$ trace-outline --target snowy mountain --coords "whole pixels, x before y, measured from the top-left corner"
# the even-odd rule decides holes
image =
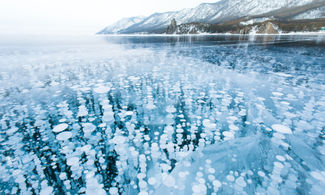
[[[310,10],[306,12],[300,14],[294,17],[294,19],[312,19],[321,18],[325,18],[325,6],[321,7],[318,7],[320,8]]]
[[[242,18],[240,17],[259,15],[281,9],[301,6],[318,2],[324,2],[324,0],[276,0],[272,1],[266,0],[221,0],[215,3],[204,3],[194,8],[172,12],[156,13],[144,18],[138,19],[138,21],[131,25],[127,25],[123,26],[124,21],[132,20],[132,18],[121,20],[101,31],[102,34],[117,33],[126,33],[149,32],[163,32],[174,17],[179,24],[194,22],[215,23],[220,23]]]
[[[131,26],[142,21],[145,17],[146,16],[136,16],[138,17],[124,18],[113,24],[109,26],[108,26],[100,32],[99,31],[100,35],[102,33],[108,32],[113,33],[117,33],[122,30],[125,29],[126,29]]]

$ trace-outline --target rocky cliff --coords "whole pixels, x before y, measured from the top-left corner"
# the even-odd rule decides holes
[[[177,23],[175,19],[172,19],[171,23],[167,28],[166,33],[169,34],[173,34],[178,32],[178,28]]]

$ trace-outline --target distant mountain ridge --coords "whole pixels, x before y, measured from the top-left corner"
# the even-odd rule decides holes
[[[178,24],[196,23],[215,24],[231,23],[231,22],[239,20],[242,22],[250,19],[266,17],[272,19],[287,20],[312,19],[325,17],[325,0],[272,0],[274,1],[266,0],[221,0],[215,3],[204,3],[194,8],[171,12],[160,13],[156,13],[146,17],[135,17],[123,19],[114,24],[110,25],[98,33],[101,34],[113,34],[117,33],[121,34],[136,33],[166,33],[167,28],[174,18]]]
[[[102,30],[99,34],[104,33],[104,34],[108,32],[113,33],[118,33],[122,30],[126,29],[131,26],[142,21],[144,18],[145,20],[145,16],[135,16],[137,17],[125,18],[124,18],[113,24],[109,26],[108,26]]]

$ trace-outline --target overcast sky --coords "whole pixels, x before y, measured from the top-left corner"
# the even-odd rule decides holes
[[[93,34],[110,24],[124,17],[143,15],[149,15],[156,12],[162,12],[194,7],[204,2],[215,2],[219,0],[0,0],[0,33],[11,34]]]

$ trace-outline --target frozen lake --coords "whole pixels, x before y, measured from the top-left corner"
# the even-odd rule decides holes
[[[142,194],[185,194],[322,194],[325,188],[325,35],[242,36],[233,35],[195,36],[108,36],[86,37],[0,37],[0,193],[7,194]]]

